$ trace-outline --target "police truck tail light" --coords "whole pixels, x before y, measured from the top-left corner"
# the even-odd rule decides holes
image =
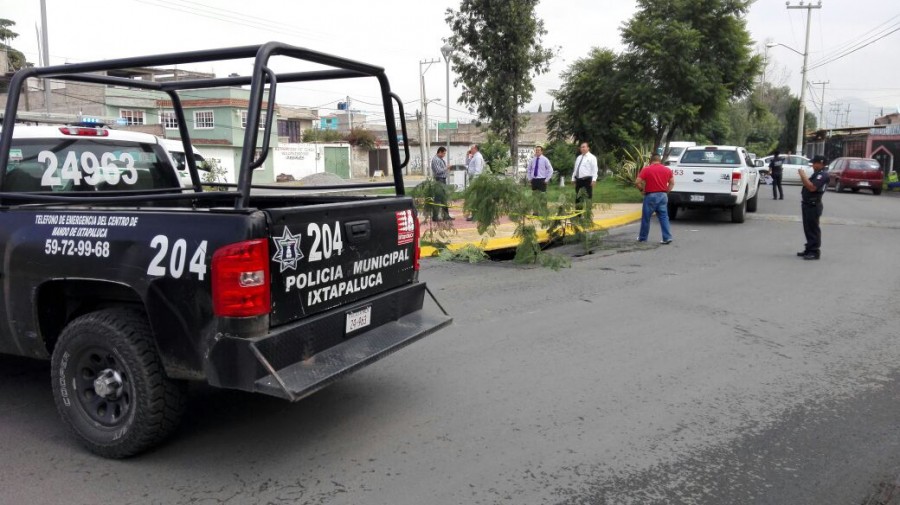
[[[731,191],[736,192],[740,189],[741,179],[742,176],[740,172],[736,171],[732,173],[732,182]]]
[[[267,240],[259,239],[241,242],[224,246],[215,251],[212,260],[212,283],[213,309],[216,316],[225,317],[252,317],[270,313],[271,305],[268,245]]]
[[[417,215],[414,220],[415,222],[415,230],[414,253],[414,271],[420,271],[420,257],[421,253],[420,240],[420,225]]]
[[[109,131],[105,129],[88,127],[62,127],[58,129],[63,135],[82,136],[102,136],[104,137],[109,135]]]

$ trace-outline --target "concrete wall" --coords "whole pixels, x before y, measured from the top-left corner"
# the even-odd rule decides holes
[[[240,151],[229,147],[204,146],[200,148],[204,156],[208,159],[214,159],[225,172],[225,182],[233,183],[236,182],[236,168],[239,164],[240,159],[239,156]]]
[[[75,116],[71,120],[78,120],[80,116],[88,116],[114,123],[115,117],[105,118],[104,88],[98,85],[57,81],[51,81],[51,113]],[[18,112],[33,111],[42,112],[46,110],[43,90],[39,88],[40,82],[35,79],[28,79],[28,91],[22,90],[18,106]],[[0,106],[6,106],[7,94],[0,94]]]
[[[278,145],[273,151],[274,172],[276,177],[282,174],[291,175],[296,181],[312,174],[325,173],[324,147],[341,147],[350,148],[346,144],[300,143],[284,143]]]

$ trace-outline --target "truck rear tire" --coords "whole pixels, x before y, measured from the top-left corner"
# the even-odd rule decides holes
[[[670,221],[672,221],[676,219],[678,213],[678,209],[679,209],[677,205],[669,204],[667,206],[668,216]]]
[[[743,223],[745,220],[745,216],[746,212],[747,202],[746,198],[739,204],[734,205],[731,209],[731,221],[734,223]]]
[[[746,207],[747,212],[755,212],[757,211],[758,203],[758,199],[759,193],[757,190],[757,193],[752,198],[747,201],[747,209]]]
[[[157,445],[177,427],[185,404],[185,385],[166,377],[153,341],[148,321],[142,313],[134,310],[115,308],[88,313],[72,321],[65,327],[53,352],[51,376],[56,407],[68,428],[87,449],[103,457],[122,458],[134,455]]]

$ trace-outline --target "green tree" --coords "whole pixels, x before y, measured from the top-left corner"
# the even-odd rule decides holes
[[[754,95],[759,105],[760,106],[770,111],[782,125],[787,120],[788,113],[795,97],[788,86],[775,87],[768,83],[766,83],[758,87]]]
[[[763,93],[761,89],[756,89],[749,97],[729,103],[726,114],[730,127],[730,133],[723,143],[744,146],[751,152],[764,156],[771,152],[777,145],[784,124],[776,116],[763,102]]]
[[[302,137],[302,141],[307,143],[320,142],[334,142],[343,140],[342,135],[337,130],[319,129],[307,129],[303,131]]]
[[[543,146],[543,153],[549,160],[560,178],[566,180],[571,177],[574,167],[574,161],[579,153],[577,147],[571,143],[560,140],[555,140]]]
[[[488,132],[486,141],[478,146],[484,158],[485,162],[492,172],[497,173],[504,173],[506,168],[511,165],[510,158],[510,152],[509,145],[502,140],[494,132]]]
[[[553,139],[559,141],[574,139],[575,143],[588,142],[594,154],[618,152],[623,146],[640,143],[653,133],[646,125],[650,123],[650,114],[632,92],[638,84],[623,66],[623,59],[610,50],[594,48],[586,58],[579,59],[562,74],[563,85],[553,93],[557,105],[551,113],[548,122],[548,128]]]
[[[33,64],[28,62],[26,58],[22,52],[15,49],[10,45],[13,39],[17,38],[19,34],[13,31],[10,27],[15,26],[16,22],[6,19],[0,18],[0,49],[7,51],[11,71],[15,71],[27,67],[33,66]],[[8,81],[4,79],[0,79],[0,92],[8,92]]]
[[[532,74],[542,74],[548,70],[553,51],[544,47],[541,40],[546,33],[543,22],[536,15],[537,0],[461,0],[459,10],[447,9],[446,20],[451,27],[452,33],[447,42],[454,50],[450,58],[457,76],[455,84],[463,84],[459,101],[475,111],[479,117],[489,121],[491,130],[506,140],[510,148],[510,159],[517,159],[518,147],[518,134],[524,123],[519,111],[531,100],[534,89]]]
[[[799,98],[792,98],[791,105],[787,111],[787,115],[783,130],[782,130],[778,146],[781,152],[792,152],[796,150],[796,145],[798,126],[799,104]],[[804,130],[808,131],[816,129],[817,119],[815,115],[809,111],[805,111],[805,119]]]
[[[370,131],[363,128],[354,128],[346,135],[345,140],[352,146],[364,148],[368,150],[372,150],[376,148],[377,144],[377,139],[373,132]]]
[[[625,58],[626,65],[637,84],[633,90],[639,102],[653,113],[653,121],[649,125],[654,131],[654,148],[669,143],[677,130],[690,135],[718,116],[730,99],[746,96],[752,89],[754,81],[761,69],[760,55],[752,55],[751,41],[744,17],[752,0],[637,0],[638,12],[622,27],[623,40],[628,48]]]

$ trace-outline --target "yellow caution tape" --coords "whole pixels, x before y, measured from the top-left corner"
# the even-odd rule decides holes
[[[463,208],[460,206],[453,206],[446,204],[444,204],[436,203],[433,199],[429,197],[424,200],[424,204],[427,206],[441,207],[452,208]]]
[[[585,211],[577,211],[567,215],[557,215],[544,217],[535,215],[525,215],[526,219],[545,220],[551,221],[556,220],[564,220],[571,219],[580,215],[584,214]]]

